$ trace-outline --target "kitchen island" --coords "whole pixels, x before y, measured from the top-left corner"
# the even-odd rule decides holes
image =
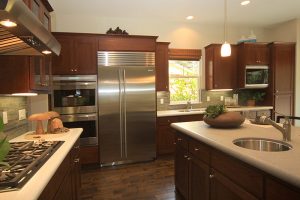
[[[282,140],[282,134],[272,126],[268,125],[257,125],[251,124],[247,120],[241,127],[234,129],[218,129],[210,127],[202,121],[195,121],[193,122],[174,123],[170,126],[177,131],[175,161],[175,182],[177,191],[187,199],[193,199],[199,196],[206,198],[219,199],[229,199],[244,196],[244,199],[285,199],[300,199],[300,172],[299,168],[300,164],[300,128],[292,127],[292,141],[287,143],[293,146],[292,150],[279,152],[268,152],[252,150],[239,147],[233,144],[234,140],[240,138],[254,137],[259,138],[266,138],[278,140]],[[201,187],[201,189],[193,189],[193,187]]]
[[[0,199],[3,200],[32,200],[41,198],[45,200],[44,196],[48,195],[50,200],[52,193],[60,193],[52,190],[56,187],[58,188],[61,186],[59,181],[57,179],[62,180],[65,174],[62,172],[66,172],[60,169],[66,165],[69,169],[64,170],[72,170],[72,159],[74,155],[74,149],[79,151],[79,137],[82,132],[82,128],[76,128],[72,129],[65,133],[55,134],[46,134],[40,137],[41,139],[50,140],[65,141],[56,151],[43,165],[29,180],[20,190],[13,191],[0,193]],[[11,142],[18,142],[34,140],[33,137],[30,137],[30,133],[26,133],[9,141]],[[68,180],[70,180],[78,175],[79,176],[81,174],[72,174],[75,175]],[[49,183],[53,183],[54,182],[58,185],[49,185]],[[71,185],[71,182],[65,183]],[[57,174],[58,171],[61,174]],[[66,193],[71,191],[65,191]]]

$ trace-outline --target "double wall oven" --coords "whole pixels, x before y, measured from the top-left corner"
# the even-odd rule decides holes
[[[70,128],[76,128],[80,127],[83,128],[83,132],[80,137],[81,145],[98,145],[98,127],[97,100],[97,75],[79,75],[71,76],[57,75],[53,77],[53,89],[51,97],[52,110],[60,113],[63,122],[65,127]]]

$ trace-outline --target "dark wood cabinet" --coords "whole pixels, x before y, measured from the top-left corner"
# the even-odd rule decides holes
[[[80,160],[82,165],[89,164],[94,164],[99,163],[99,150],[98,145],[94,146],[81,146],[80,151]]]
[[[41,194],[39,199],[43,200],[66,199],[72,200],[76,200],[80,198],[79,193],[81,185],[80,176],[80,164],[79,153],[80,149],[79,145],[79,141],[78,139],[59,167],[58,168],[53,176]]]
[[[58,56],[53,55],[53,75],[90,75],[97,74],[97,43],[98,41],[96,35],[90,34],[68,33],[52,33],[60,43],[62,47],[61,50],[61,54]]]
[[[221,57],[221,44],[209,44],[211,45],[205,47],[205,62],[206,84],[206,88],[207,90],[216,89],[233,89],[237,87],[237,49],[236,45],[231,45],[231,56],[227,57]]]
[[[0,70],[0,94],[25,93],[35,92],[38,93],[48,93],[50,88],[51,70],[51,58],[48,56],[37,56],[33,57],[27,56],[0,56],[1,67]]]
[[[271,55],[271,63],[270,67],[271,71],[270,76],[270,86],[268,89],[268,95],[272,97],[270,101],[272,102],[274,106],[273,110],[282,114],[292,116],[294,112],[293,113],[294,107],[294,101],[295,67],[295,43],[285,43],[275,42],[269,44]],[[277,113],[273,113],[275,118]]]
[[[237,83],[239,88],[244,88],[245,86],[245,69],[246,65],[256,65],[254,66],[261,65],[265,65],[269,66],[270,62],[270,51],[268,45],[268,43],[260,43],[256,42],[258,43],[242,43],[238,44],[237,49],[237,75],[238,79]]]
[[[300,189],[274,177],[265,172],[258,169],[238,159],[220,151],[193,138],[176,131],[175,173],[175,187],[185,200],[203,199],[220,200],[256,200],[261,199],[270,200],[289,199],[293,200],[300,199]]]
[[[162,117],[158,117],[157,120],[156,142],[157,146],[157,155],[171,154],[175,152],[175,144],[174,146],[175,140],[175,130],[170,127],[171,123],[180,122],[195,121],[199,121],[203,119],[203,115],[201,114],[197,114],[195,115],[186,115],[178,116]]]
[[[169,42],[157,42],[156,45],[155,62],[156,66],[156,90],[159,91],[169,91],[169,73],[168,66],[169,68],[168,62],[169,58],[168,53]]]

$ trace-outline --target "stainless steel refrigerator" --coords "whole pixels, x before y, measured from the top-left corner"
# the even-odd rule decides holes
[[[98,51],[98,92],[99,136],[100,162],[101,166],[114,165],[135,162],[153,160],[156,155],[155,137],[156,113],[155,71],[155,56],[154,52],[110,52]]]

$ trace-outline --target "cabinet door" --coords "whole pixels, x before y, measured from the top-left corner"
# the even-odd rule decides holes
[[[209,198],[209,166],[203,162],[202,162],[194,157],[193,156],[190,160],[189,167],[189,199],[192,200],[208,200]]]
[[[255,197],[246,191],[244,189],[237,185],[221,174],[212,169],[212,174],[210,177],[210,194],[211,200],[257,200],[259,199]]]
[[[32,90],[42,90],[47,91],[49,90],[51,71],[51,60],[50,56],[46,56],[42,57],[38,56],[32,56],[34,57],[30,57],[30,86]]]
[[[245,64],[248,65],[268,65],[269,63],[269,49],[267,45],[267,44],[252,43],[250,44],[246,44],[244,51],[245,60]]]
[[[184,199],[188,199],[188,192],[189,176],[188,172],[189,168],[188,151],[180,145],[176,144],[175,163],[175,187],[184,198]]]
[[[175,149],[175,144],[174,146],[175,138],[175,134],[173,129],[168,125],[161,125],[159,126],[158,127],[158,133],[157,131],[158,136],[157,141],[157,145],[158,155],[160,155],[174,153]]]
[[[292,200],[298,200],[300,199],[300,195],[299,190],[297,191],[296,189],[276,181],[270,178],[267,178],[266,181],[266,192],[265,199],[268,200],[281,200],[285,199]]]
[[[63,199],[68,200],[66,199],[70,200],[73,199],[72,188],[72,184],[69,183],[72,183],[72,178],[70,173],[68,173],[64,178],[64,179],[61,184],[54,198],[53,198],[54,200],[57,199]]]
[[[205,52],[206,80],[206,89],[210,90],[211,89],[232,89],[236,88],[237,81],[237,48],[235,45],[231,45],[231,56],[227,57],[221,57],[220,53],[221,49],[221,45],[219,44],[214,44],[205,48]]]
[[[293,92],[294,88],[294,84],[295,58],[295,45],[293,44],[279,44],[277,45],[275,44],[271,46],[272,58],[272,64],[274,72],[274,87],[275,93],[289,93]]]
[[[73,66],[72,66],[74,74],[89,74],[94,75],[92,74],[97,74],[97,41],[96,37],[83,35],[82,36],[78,36],[74,38],[74,58],[75,62]]]
[[[156,44],[155,62],[156,64],[156,90],[159,91],[168,91],[169,89],[169,82],[168,63],[168,58],[169,60],[168,53],[168,49],[169,43],[159,42],[157,43]]]
[[[54,33],[54,35],[58,41],[61,45],[61,52],[59,56],[53,55],[52,60],[52,71],[54,75],[64,75],[73,74],[74,64],[74,58],[73,53],[74,47],[73,43],[73,38],[70,36],[63,35],[59,35]]]

